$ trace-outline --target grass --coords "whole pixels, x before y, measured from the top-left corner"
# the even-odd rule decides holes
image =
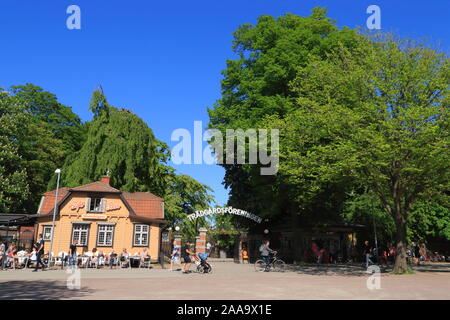
[[[408,266],[406,271],[404,272],[396,272],[392,271],[391,274],[398,275],[413,274],[415,274],[415,271],[409,266]]]

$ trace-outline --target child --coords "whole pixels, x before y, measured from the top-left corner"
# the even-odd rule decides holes
[[[243,263],[247,263],[247,264],[249,263],[248,258],[249,260],[248,253],[248,252],[245,247],[242,250],[242,257]]]
[[[181,247],[175,243],[177,242],[175,240],[173,243],[173,250],[171,256],[171,265],[169,271],[173,271],[173,267],[174,263],[176,263],[180,265],[181,266],[180,254],[181,248]]]

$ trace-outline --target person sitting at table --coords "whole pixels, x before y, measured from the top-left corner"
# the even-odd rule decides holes
[[[11,245],[8,250],[7,253],[7,263],[9,263],[9,266],[15,268],[16,266],[16,261],[18,260],[17,253],[17,247]]]
[[[126,248],[124,248],[120,256],[120,261],[127,266],[128,266],[129,262],[129,255],[130,257],[129,253],[128,253]]]
[[[149,258],[149,255],[146,248],[144,248],[140,254],[140,265],[144,265],[146,259]]]
[[[101,251],[98,251],[98,265],[104,265],[105,263],[105,253],[104,255],[103,251],[99,250]]]
[[[98,268],[98,255],[97,248],[93,248],[92,251],[91,259],[91,263],[96,265]]]
[[[109,265],[111,269],[112,269],[116,261],[117,257],[117,253],[113,252],[115,251],[113,249],[109,255]]]

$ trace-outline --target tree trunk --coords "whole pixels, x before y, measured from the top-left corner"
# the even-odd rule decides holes
[[[397,231],[396,236],[396,251],[395,262],[393,272],[396,273],[406,273],[408,270],[407,260],[406,247],[406,234],[407,236],[406,229],[406,214],[400,211],[396,212],[395,222]]]

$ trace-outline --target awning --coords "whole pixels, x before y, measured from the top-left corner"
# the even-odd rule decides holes
[[[26,214],[16,214],[4,213],[0,213],[0,225],[12,225],[26,223],[30,222],[34,218],[30,215]]]

